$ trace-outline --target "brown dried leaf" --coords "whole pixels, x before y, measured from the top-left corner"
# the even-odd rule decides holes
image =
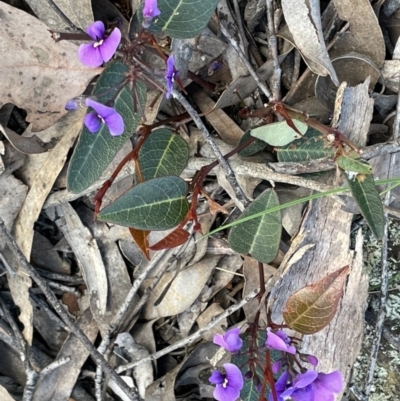
[[[176,247],[185,243],[189,237],[189,232],[185,230],[180,227],[177,227],[176,229],[155,244],[149,247],[149,249],[155,251],[159,250],[172,248]]]
[[[47,29],[46,25],[36,18],[0,1],[0,35],[2,39],[0,43],[0,54],[7,54],[12,48],[12,57],[2,57],[0,61],[0,69],[2,73],[2,78],[0,82],[0,105],[10,102],[24,109],[28,112],[27,120],[32,123],[32,131],[39,131],[51,126],[66,113],[65,105],[68,100],[82,93],[90,80],[101,72],[101,68],[93,69],[84,66],[78,61],[76,45],[66,41],[55,43]]]
[[[129,231],[132,236],[132,237],[136,244],[140,249],[141,250],[148,260],[150,260],[149,245],[148,240],[148,236],[150,232],[151,231],[143,230],[138,230],[134,228],[130,227]]]
[[[336,312],[339,301],[343,294],[344,286],[347,275],[349,271],[349,265],[339,269],[320,280],[312,284],[301,289],[289,297],[283,315],[286,324],[292,329],[303,334],[314,334],[321,330],[330,323]]]

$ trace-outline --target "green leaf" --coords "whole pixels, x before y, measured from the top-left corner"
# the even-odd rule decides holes
[[[305,134],[306,139],[303,138],[291,143],[289,146],[283,149],[278,149],[277,153],[278,161],[281,162],[299,162],[317,159],[327,157],[333,157],[335,153],[335,149],[332,148],[332,144],[318,131],[310,127]]]
[[[363,174],[359,174],[354,177],[352,173],[344,172],[353,196],[361,212],[372,232],[378,240],[382,238],[384,232],[385,216],[384,218],[383,206],[378,192],[375,186],[374,178],[372,174],[365,175]]]
[[[131,89],[126,85],[123,89],[119,91],[120,85],[126,77],[128,67],[119,62],[114,62],[107,67],[100,76],[95,86],[93,94],[98,96],[97,102],[104,103],[112,99],[117,92],[118,92],[114,100],[114,108],[120,113],[124,120],[125,126],[124,133],[120,136],[115,137],[111,136],[106,125],[104,123],[97,133],[93,134],[89,132],[87,128],[83,126],[79,139],[69,165],[67,180],[67,186],[70,191],[74,193],[82,192],[98,179],[118,152],[135,131],[141,117],[139,113],[133,113],[133,99]],[[137,83],[137,89],[142,106],[144,107],[146,98],[146,88],[142,83]],[[88,113],[92,111],[88,109]]]
[[[268,124],[255,128],[250,131],[251,136],[255,137],[263,141],[272,146],[285,146],[297,139],[302,138],[294,129],[290,127],[286,121],[282,121],[276,123]],[[301,121],[292,119],[292,121],[300,133],[303,135],[307,132],[308,126],[307,124]]]
[[[143,178],[146,182],[148,179],[171,175],[179,176],[185,167],[187,163],[189,155],[189,149],[185,140],[180,136],[173,133],[167,129],[160,129],[151,133],[142,146],[139,153],[139,164]]]
[[[102,210],[98,216],[99,220],[135,228],[141,230],[165,230],[173,228],[183,220],[189,209],[189,205],[186,197],[188,188],[186,182],[180,178],[175,176],[164,177],[152,179],[136,186],[127,192],[110,205]]]
[[[218,0],[192,0],[188,1],[178,0],[158,0],[158,7],[161,13],[160,16],[156,17],[148,30],[155,32],[163,31],[170,36],[175,38],[186,39],[195,37],[206,27],[216,7]],[[142,10],[138,13],[139,20],[141,23],[143,19]]]
[[[241,336],[243,339],[242,351],[238,353],[232,354],[232,363],[239,367],[244,377],[244,385],[241,391],[240,396],[241,400],[246,401],[258,401],[260,398],[260,393],[257,389],[252,377],[248,380],[245,376],[249,371],[249,366],[248,362],[249,358],[250,340],[251,333],[248,332]],[[260,349],[264,347],[266,339],[266,330],[257,331],[257,337],[253,343],[252,348],[257,350],[257,360],[265,367],[265,350],[259,351],[256,348]],[[282,358],[282,351],[271,350],[270,352],[272,364]],[[258,364],[255,364],[256,372],[261,384],[263,380],[263,372]],[[267,400],[270,392],[268,384],[264,395]],[[274,375],[276,380],[278,375]]]
[[[287,325],[292,329],[302,334],[313,334],[319,332],[330,323],[336,313],[339,302],[343,294],[344,285],[349,271],[349,265],[333,272],[322,279],[312,284],[302,288],[295,293],[291,295],[286,303],[283,317]]]
[[[348,172],[351,172],[365,174],[372,174],[372,169],[370,165],[369,164],[359,160],[346,156],[340,155],[336,160],[337,163],[339,167]]]
[[[248,157],[253,155],[263,150],[267,145],[265,142],[259,139],[257,139],[238,153],[242,157]],[[239,146],[251,138],[251,131],[249,130],[244,134],[239,141],[238,146]]]
[[[258,217],[237,225],[232,228],[228,239],[229,245],[234,251],[244,254],[251,254],[254,258],[263,263],[268,263],[275,259],[278,252],[281,234],[281,215],[279,211]],[[279,206],[279,201],[276,192],[271,189],[267,189],[254,201],[246,209],[239,218],[244,218],[263,211],[267,209]]]

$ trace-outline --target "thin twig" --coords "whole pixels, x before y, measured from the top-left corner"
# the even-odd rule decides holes
[[[121,378],[97,350],[86,336],[70,317],[60,302],[49,287],[47,283],[28,262],[9,232],[2,219],[0,217],[0,234],[4,241],[8,246],[22,268],[26,271],[42,291],[50,303],[68,327],[71,333],[73,333],[81,342],[90,353],[93,358],[115,381],[124,393],[133,400],[139,400],[139,396],[135,388],[131,389]]]
[[[250,73],[256,82],[258,86],[267,98],[270,99],[272,98],[272,94],[266,84],[261,81],[253,67],[248,60],[235,39],[231,35],[228,31],[226,27],[221,22],[220,26],[222,32],[236,51],[239,57]]]
[[[272,89],[272,99],[269,100],[279,101],[281,98],[281,94],[280,87],[282,71],[278,60],[277,39],[275,33],[274,15],[274,11],[273,0],[266,0],[269,37],[269,48],[270,52],[273,62],[274,73],[270,81]]]
[[[197,127],[201,130],[207,142],[212,149],[218,161],[225,173],[228,181],[232,187],[237,197],[241,203],[245,206],[250,203],[249,201],[238,183],[236,179],[235,175],[226,159],[223,156],[221,152],[203,122],[194,108],[190,104],[182,94],[176,90],[173,90],[172,93],[173,97],[177,99],[186,110],[192,118]]]
[[[239,31],[240,37],[242,43],[242,47],[244,48],[246,37],[245,33],[239,5],[239,1],[237,0],[233,0],[233,4],[235,12],[236,25],[237,25]]]
[[[160,351],[153,354],[148,357],[136,362],[123,365],[116,369],[118,373],[120,373],[127,370],[135,367],[145,362],[153,361],[175,350],[186,346],[191,344],[198,339],[205,333],[212,328],[222,320],[234,313],[236,311],[240,309],[246,304],[254,298],[255,298],[259,291],[259,289],[256,289],[248,295],[241,301],[234,305],[230,307],[224,312],[216,317],[209,323],[205,326],[196,332],[180,341]]]
[[[379,305],[378,315],[376,324],[374,337],[372,343],[372,347],[367,376],[364,388],[364,401],[368,401],[374,377],[377,360],[386,312],[386,308],[388,284],[388,231],[389,221],[388,212],[385,210],[385,219],[384,234],[382,240],[381,263],[381,285]],[[393,139],[398,141],[400,129],[400,79],[398,87],[399,87],[396,111],[396,116],[394,124],[394,128]],[[396,160],[396,154],[391,154],[389,163],[388,178],[392,178]],[[385,196],[384,205],[389,206],[391,194],[391,190],[388,190]]]

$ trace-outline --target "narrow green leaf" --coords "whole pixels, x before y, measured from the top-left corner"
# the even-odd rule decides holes
[[[278,252],[281,234],[281,215],[279,210],[253,219],[233,227],[228,238],[229,245],[234,251],[244,254],[251,254],[254,258],[263,263],[269,263],[275,258]],[[247,217],[271,208],[279,206],[279,201],[276,192],[271,189],[267,189],[243,212],[239,219]]]
[[[248,157],[253,155],[263,150],[267,145],[265,142],[259,139],[255,139],[255,141],[239,152],[239,155],[243,157]],[[251,138],[251,131],[249,130],[244,134],[239,141],[238,146],[239,146]]]
[[[158,7],[161,13],[159,17],[155,18],[149,29],[150,31],[157,32],[163,31],[170,36],[175,38],[186,39],[195,37],[206,27],[219,0],[158,0]],[[139,21],[142,22],[142,10],[139,11]]]
[[[290,127],[286,121],[282,121],[276,123],[268,124],[255,128],[250,131],[251,136],[255,137],[263,141],[272,146],[285,146],[289,144],[295,140],[301,138],[301,137],[294,129]],[[299,132],[303,135],[307,132],[308,126],[307,124],[301,121],[297,120],[292,120]]]
[[[133,113],[133,99],[131,89],[127,86],[119,91],[120,85],[126,77],[128,67],[119,62],[114,62],[105,69],[99,78],[94,89],[93,94],[98,96],[97,101],[103,104],[112,99],[118,91],[114,101],[114,108],[120,113],[124,120],[125,126],[124,133],[120,136],[115,137],[111,136],[106,125],[104,123],[97,133],[93,134],[89,132],[85,126],[83,126],[79,139],[69,165],[67,180],[67,186],[70,191],[74,193],[82,192],[98,179],[109,164],[128,139],[133,135],[139,122],[141,117],[139,113]],[[137,83],[137,89],[143,108],[146,100],[146,88],[142,83]]]
[[[336,160],[337,163],[339,167],[348,172],[351,172],[365,174],[372,174],[372,170],[371,166],[367,163],[350,157],[341,155]]]
[[[110,205],[102,210],[98,216],[99,220],[135,228],[141,230],[166,230],[174,227],[180,223],[186,215],[189,209],[189,205],[186,197],[188,188],[186,182],[180,178],[175,176],[164,177],[152,179],[136,186],[127,192]]]
[[[374,178],[372,174],[365,175],[363,174],[359,174],[354,177],[352,173],[344,172],[347,179],[350,189],[355,200],[360,209],[361,212],[372,232],[377,239],[381,239],[384,232],[384,225],[385,221],[382,202],[375,186]]]
[[[171,175],[179,176],[185,167],[187,163],[189,155],[189,149],[185,140],[180,136],[167,129],[160,129],[151,133],[142,146],[139,153],[139,162],[142,175],[145,181],[154,178]]]
[[[277,153],[278,161],[281,162],[298,162],[312,160],[327,157],[333,157],[335,153],[335,150],[330,142],[318,131],[310,127],[305,134],[306,139],[302,138],[293,142],[287,147],[282,149],[278,149]]]

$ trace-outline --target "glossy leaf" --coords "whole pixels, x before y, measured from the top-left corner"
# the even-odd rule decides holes
[[[285,146],[289,144],[295,140],[301,138],[301,137],[293,128],[288,125],[286,121],[282,121],[276,123],[268,124],[255,128],[250,131],[251,136],[255,137],[263,141],[272,146]],[[301,121],[292,119],[295,126],[302,135],[306,133],[308,129],[308,125]]]
[[[333,157],[335,153],[335,150],[330,142],[317,130],[309,128],[306,133],[304,138],[295,141],[285,148],[277,150],[278,162],[298,162],[312,160],[327,157]]]
[[[147,181],[136,186],[127,192],[110,205],[102,210],[98,216],[99,220],[117,224],[124,226],[132,227],[138,230],[165,230],[173,228],[183,220],[189,209],[189,205],[186,197],[188,188],[186,182],[180,178],[175,176],[169,176],[167,177],[157,178]]]
[[[190,0],[186,1],[178,0],[158,0],[158,8],[162,14],[154,19],[149,29],[150,31],[157,32],[163,31],[168,35],[175,38],[186,39],[195,37],[206,27],[219,0]],[[142,20],[142,10],[139,14],[140,23]]]
[[[170,249],[171,248],[176,247],[185,243],[189,237],[189,232],[185,230],[180,227],[177,227],[177,228],[160,241],[150,247],[149,249],[154,250]]]
[[[268,263],[275,259],[278,252],[281,234],[281,215],[279,211],[258,217],[237,225],[232,228],[228,239],[229,245],[234,251],[244,254],[249,254],[262,263]],[[271,189],[267,189],[254,201],[245,210],[239,218],[243,218],[273,207],[279,206],[279,201],[276,192]]]
[[[119,92],[119,84],[121,84],[126,77],[128,67],[119,62],[114,62],[105,69],[99,78],[92,94],[97,95],[97,102],[104,103],[112,99],[118,90],[118,92],[114,100],[114,108],[123,116],[125,127],[123,134],[115,137],[111,136],[106,125],[104,123],[97,133],[93,134],[89,132],[87,128],[83,126],[79,139],[69,165],[67,180],[67,186],[70,191],[74,193],[82,192],[98,179],[109,164],[128,139],[133,135],[139,122],[141,117],[139,113],[133,113],[133,99],[131,90],[127,85]],[[137,89],[141,102],[144,108],[146,96],[146,88],[142,83],[137,83]],[[88,113],[93,110],[88,109]]]
[[[139,248],[141,250],[148,260],[150,260],[149,245],[148,240],[148,236],[150,232],[151,231],[143,230],[138,230],[131,227],[129,227],[130,234],[131,234],[133,239]]]
[[[314,334],[321,330],[328,325],[336,313],[338,304],[342,296],[345,282],[349,270],[349,266],[345,266],[322,279],[310,285],[303,288],[291,295],[287,302],[283,315],[286,324],[292,329],[303,334]]]
[[[139,162],[140,168],[144,181],[154,178],[171,175],[179,176],[185,167],[189,157],[189,149],[185,140],[180,136],[166,129],[158,129],[150,134],[150,135],[143,144],[139,153]]]
[[[353,172],[365,174],[372,174],[372,170],[370,165],[368,163],[346,156],[340,155],[336,160],[337,163],[340,168],[348,172]]]
[[[255,139],[255,141],[239,152],[239,155],[243,157],[248,157],[253,155],[263,150],[267,145],[265,142],[259,139]],[[251,138],[251,131],[249,130],[244,134],[239,141],[238,146],[239,146]]]
[[[378,240],[382,238],[384,231],[385,218],[384,215],[382,202],[376,187],[373,175],[371,174],[359,174],[354,176],[352,173],[344,172],[353,196],[361,212],[372,232]]]

